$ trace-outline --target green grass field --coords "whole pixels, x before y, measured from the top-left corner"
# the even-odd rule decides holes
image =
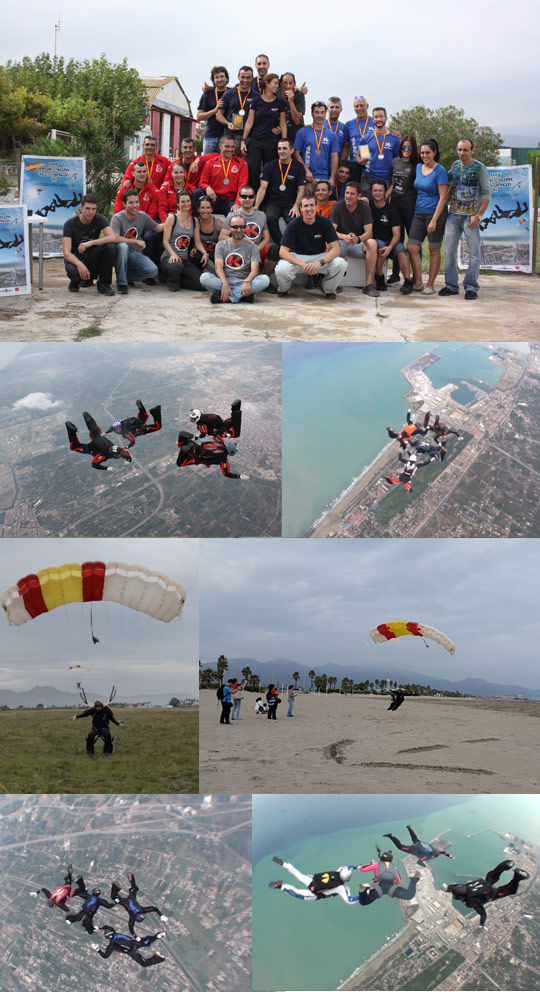
[[[128,707],[115,709],[115,718],[124,722],[124,727],[110,726],[115,738],[113,756],[103,757],[103,742],[98,739],[93,759],[85,754],[85,739],[91,727],[90,719],[70,721],[76,710],[21,710],[0,712],[0,730],[2,737],[2,752],[0,760],[0,790],[5,793],[198,793],[198,709],[138,709]]]

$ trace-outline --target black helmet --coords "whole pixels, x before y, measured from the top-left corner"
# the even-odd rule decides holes
[[[101,927],[107,939],[111,939],[114,935],[115,932],[113,928],[107,925],[102,927]]]
[[[99,707],[103,707],[103,703],[99,700],[96,700],[94,704],[95,709],[96,708]]]
[[[96,896],[99,896],[101,892],[102,891],[98,888],[94,888],[92,891],[92,894]]]
[[[385,851],[387,852],[383,852],[381,856],[381,860],[385,861],[390,862],[393,860],[393,853],[389,851]]]

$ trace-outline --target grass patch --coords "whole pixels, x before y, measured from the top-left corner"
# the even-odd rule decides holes
[[[72,723],[70,718],[81,710],[22,710],[3,712],[0,716],[2,727],[2,753],[0,761],[1,790],[5,793],[157,793],[198,793],[198,710],[154,708],[145,710],[128,707],[114,709],[116,719],[124,721],[124,727],[110,726],[115,738],[113,756],[104,757],[102,741],[98,740],[93,759],[85,754],[85,739],[91,727],[90,718]]]
[[[77,340],[83,340],[87,338],[90,338],[99,336],[103,333],[101,328],[94,324],[84,328],[80,329],[77,334]]]

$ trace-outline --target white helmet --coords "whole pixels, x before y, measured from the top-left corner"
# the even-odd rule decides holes
[[[352,869],[347,866],[344,866],[339,869],[339,874],[342,882],[346,883],[351,879],[352,875]]]
[[[190,412],[189,417],[190,421],[198,423],[201,417],[201,411],[197,409],[191,409]]]

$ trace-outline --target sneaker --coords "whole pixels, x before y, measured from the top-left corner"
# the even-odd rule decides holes
[[[72,280],[69,283],[68,288],[68,292],[75,293],[79,292],[79,282],[76,282]]]
[[[404,295],[408,295],[412,293],[413,289],[413,279],[405,279],[403,284],[400,288],[400,293]]]
[[[308,276],[306,286],[307,289],[311,289],[316,287],[317,285],[317,277],[315,276]]]
[[[282,292],[278,290],[277,294],[279,298],[283,298],[288,297],[289,294],[288,291],[284,291]]]
[[[218,304],[222,303],[221,295],[221,291],[213,291],[210,298],[212,304]]]
[[[241,296],[239,302],[253,304],[255,301],[255,294],[252,293],[248,296]]]
[[[439,290],[438,295],[444,297],[446,297],[456,295],[460,295],[446,286]]]
[[[151,277],[148,277],[143,280],[144,285],[154,286],[157,284],[155,278]]]
[[[342,286],[338,286],[336,289],[336,293],[339,294],[343,292],[343,288]]]
[[[400,478],[388,476],[390,477],[386,477],[386,481],[391,485],[394,485],[399,484],[399,479]]]
[[[363,294],[373,298],[378,297],[380,294],[373,284],[368,284],[362,289]]]
[[[99,282],[97,284],[97,290],[101,295],[110,296],[116,295],[110,284],[107,284]]]
[[[136,405],[139,410],[142,411],[143,407],[142,401],[139,399],[136,400]]]
[[[375,275],[375,284],[377,289],[384,292],[387,291],[387,287],[386,282],[383,275]]]
[[[465,300],[475,300],[478,298],[478,294],[474,291],[468,289],[465,293]]]
[[[165,937],[166,936],[166,932],[165,931],[161,931],[156,934],[157,939],[161,939]]]
[[[131,884],[134,880],[134,876],[132,872],[128,872],[127,875],[127,877]]]
[[[269,888],[276,889],[281,889],[283,884],[284,883],[280,880],[276,881],[271,881],[268,886]]]
[[[336,293],[332,292],[334,293],[325,293],[325,298],[328,300],[334,300],[338,297],[336,297]]]
[[[387,285],[390,285],[395,284],[400,282],[400,276],[397,274],[392,274],[388,277],[387,281]]]
[[[65,423],[67,427],[68,427],[76,432],[78,431],[78,429],[74,423],[69,421],[66,421]]]
[[[389,833],[385,833],[387,834],[383,834],[383,837],[388,837],[390,840],[392,837],[393,836]]]
[[[168,281],[167,284],[167,288],[172,292],[178,292],[180,289],[180,285],[179,281]]]
[[[270,284],[262,291],[271,294],[277,294],[278,290],[277,289],[272,283],[268,283]]]
[[[277,856],[273,856],[273,858],[272,860],[282,866],[283,866],[284,862],[281,858]]]
[[[82,280],[81,278],[80,285],[79,283],[81,289],[90,288],[94,283],[92,278],[88,280]]]
[[[125,284],[121,284],[123,285],[117,285],[117,292],[121,295],[127,295],[129,291],[127,285]]]
[[[165,915],[160,915],[160,921],[162,922],[166,922],[168,921],[168,917]]]
[[[404,489],[409,492],[413,489],[412,488],[411,483],[407,482],[405,483],[404,484]]]
[[[509,859],[502,863],[504,864],[506,869],[511,869],[513,866],[514,868],[514,861],[510,859]]]
[[[527,879],[530,877],[529,872],[525,870],[520,868],[516,868],[514,871],[515,875],[516,875],[521,879]]]

